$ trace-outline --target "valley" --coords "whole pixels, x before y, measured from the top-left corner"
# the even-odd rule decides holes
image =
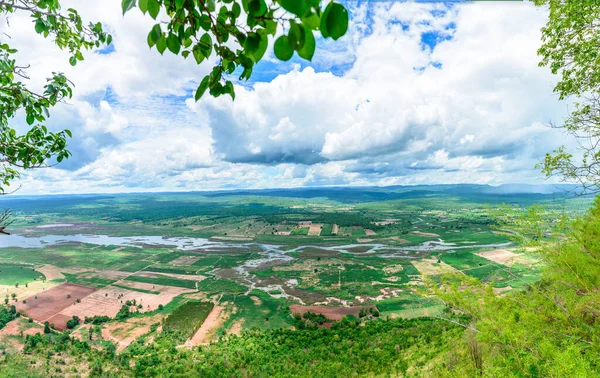
[[[85,196],[14,200],[9,203],[18,214],[11,234],[0,239],[0,289],[7,302],[42,327],[46,321],[53,329],[81,334],[86,329],[92,330],[93,319],[103,319],[100,334],[123,349],[150,330],[146,318],[164,326],[179,312],[187,313],[191,325],[179,342],[185,347],[217,341],[219,337],[257,329],[262,330],[294,328],[295,316],[309,311],[325,316],[324,327],[349,315],[360,318],[375,310],[378,318],[410,318],[440,315],[446,306],[428,291],[425,281],[435,281],[448,274],[462,274],[490,284],[497,293],[523,289],[537,280],[540,264],[535,252],[516,247],[507,231],[499,230],[493,215],[495,207],[507,202],[514,207],[543,201],[549,208],[561,207],[575,214],[586,207],[585,199],[532,194],[485,195],[480,188],[436,187],[348,190],[321,190],[318,197],[310,191],[240,195],[228,193]],[[0,346],[9,349],[24,342],[16,332],[0,338]],[[208,311],[184,310],[196,304],[210,306]],[[81,320],[74,328],[66,325],[73,317]]]

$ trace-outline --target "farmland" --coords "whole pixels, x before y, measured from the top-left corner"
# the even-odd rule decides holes
[[[140,335],[158,330],[175,332],[181,345],[200,345],[246,331],[294,328],[294,313],[316,312],[335,322],[348,314],[357,316],[362,308],[377,310],[382,318],[412,318],[440,314],[445,306],[425,289],[426,280],[439,281],[444,274],[466,275],[491,285],[498,292],[522,289],[536,281],[541,267],[534,251],[525,251],[512,244],[509,233],[499,230],[493,211],[502,204],[526,207],[535,203],[579,215],[590,203],[589,199],[539,194],[509,194],[486,193],[487,187],[435,186],[361,189],[284,191],[237,193],[203,193],[25,198],[16,198],[2,202],[17,214],[10,235],[0,239],[0,289],[7,302],[42,328],[45,321],[59,330],[67,330],[67,321],[76,317],[82,320],[71,332],[78,336],[96,334],[103,340],[116,343],[119,351],[127,349]],[[96,317],[98,324],[84,324],[83,319]],[[0,346],[9,341],[0,338]]]

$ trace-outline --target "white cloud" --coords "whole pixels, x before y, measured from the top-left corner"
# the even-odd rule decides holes
[[[455,182],[497,183],[532,180],[534,163],[547,152],[564,142],[555,132],[542,125],[549,120],[560,120],[566,109],[551,92],[555,78],[544,68],[538,68],[536,52],[546,12],[527,3],[477,3],[446,6],[439,3],[372,3],[352,8],[351,28],[347,36],[336,42],[320,40],[313,67],[294,69],[267,82],[256,82],[251,88],[237,86],[235,103],[225,96],[216,99],[205,96],[198,104],[189,98],[189,91],[209,69],[210,63],[199,66],[167,53],[162,57],[145,45],[146,36],[154,21],[134,10],[122,17],[118,0],[111,0],[109,4],[74,2],[85,18],[98,19],[110,26],[116,50],[108,55],[90,54],[75,68],[68,66],[67,55],[33,32],[28,18],[15,18],[6,32],[12,35],[22,60],[31,63],[32,83],[39,86],[52,70],[64,70],[75,83],[77,96],[71,108],[57,110],[54,116],[57,128],[66,119],[78,128],[76,145],[89,158],[67,172],[57,169],[29,175],[24,182],[24,191],[39,191],[41,183],[60,178],[61,184],[52,191],[78,191],[190,189],[350,184],[367,185]],[[341,64],[349,67],[341,76],[321,70]],[[437,43],[433,49],[422,42],[423,35]]]

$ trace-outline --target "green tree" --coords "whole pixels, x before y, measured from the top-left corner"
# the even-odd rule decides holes
[[[547,154],[544,159],[538,166],[547,177],[557,176],[566,181],[579,183],[588,192],[598,192],[600,187],[600,152],[598,148],[600,140],[600,55],[597,50],[600,43],[600,4],[593,0],[564,1],[552,0],[536,0],[535,4],[549,8],[549,19],[542,31],[542,39],[543,43],[538,52],[542,59],[540,65],[549,67],[553,73],[561,76],[554,89],[561,99],[576,97],[575,110],[567,117],[563,124],[551,124],[552,127],[562,129],[578,141],[579,156],[563,147]]]
[[[275,56],[282,61],[290,60],[295,53],[303,59],[311,60],[314,54],[316,45],[314,32],[320,32],[322,37],[336,40],[346,33],[348,26],[348,13],[344,6],[336,2],[321,2],[321,0],[122,0],[123,14],[137,6],[139,10],[158,21],[148,33],[147,43],[161,54],[167,50],[184,58],[192,57],[198,65],[216,55],[217,61],[210,73],[201,80],[195,95],[196,101],[208,90],[211,96],[219,96],[225,94],[235,97],[233,83],[228,79],[229,75],[238,74],[241,80],[247,80],[251,77],[254,67],[263,57],[267,49],[270,38],[275,39],[273,43]]]
[[[562,376],[594,377],[600,375],[600,276],[600,198],[597,198],[594,206],[587,215],[572,222],[567,233],[558,228],[555,237],[538,240],[531,239],[528,245],[537,247],[545,263],[540,282],[528,285],[528,290],[512,292],[506,295],[495,294],[491,285],[483,285],[475,279],[457,275],[445,277],[443,281],[444,285],[435,289],[440,297],[454,310],[472,315],[472,322],[463,325],[470,331],[464,345],[465,360],[457,366],[451,375],[471,375],[479,369],[487,376],[513,376],[522,374],[541,377]]]
[[[50,115],[49,109],[72,96],[72,84],[62,73],[56,72],[48,79],[42,94],[31,91],[23,81],[28,79],[27,64],[16,61],[15,56],[17,50],[10,46],[9,42],[0,41],[0,194],[4,193],[12,180],[19,177],[19,169],[30,169],[48,166],[52,158],[59,162],[71,155],[66,148],[67,138],[71,136],[71,131],[50,132],[44,123]],[[0,0],[0,12],[9,15],[16,12],[24,12],[29,13],[36,32],[46,38],[51,38],[57,47],[70,53],[69,63],[74,65],[83,60],[83,51],[111,43],[111,37],[104,32],[101,23],[85,25],[76,10],[70,8],[63,12],[58,0]],[[32,127],[24,134],[20,135],[10,124],[16,115],[24,110],[26,123]]]

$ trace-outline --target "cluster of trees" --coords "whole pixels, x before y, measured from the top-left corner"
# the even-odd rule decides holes
[[[108,322],[113,319],[107,316],[100,316],[96,315],[92,317],[85,316],[84,321],[85,324],[99,325]]]
[[[79,317],[77,316],[73,316],[71,320],[70,318],[66,323],[67,330],[68,329],[72,329],[79,325],[81,321]]]
[[[17,317],[19,316],[14,305],[11,305],[9,308],[3,307],[0,308],[0,329],[4,328],[8,322],[12,321],[13,320]]]
[[[308,328],[299,330],[247,331],[238,336],[228,336],[216,343],[191,350],[177,347],[180,342],[176,336],[168,332],[157,334],[155,326],[148,335],[143,336],[120,354],[115,354],[114,345],[97,340],[92,342],[77,340],[66,334],[40,334],[26,337],[24,353],[0,357],[0,366],[7,375],[48,376],[48,372],[60,375],[68,372],[78,375],[122,377],[229,376],[280,376],[299,377],[329,376],[400,375],[410,369],[414,371],[433,368],[429,363],[431,358],[450,349],[452,344],[464,332],[461,327],[449,322],[433,319],[421,319],[405,320],[400,319],[371,321],[361,325],[360,321],[347,319],[333,324],[331,328]],[[467,322],[465,317],[456,317],[456,323]],[[46,361],[43,365],[31,362]]]

